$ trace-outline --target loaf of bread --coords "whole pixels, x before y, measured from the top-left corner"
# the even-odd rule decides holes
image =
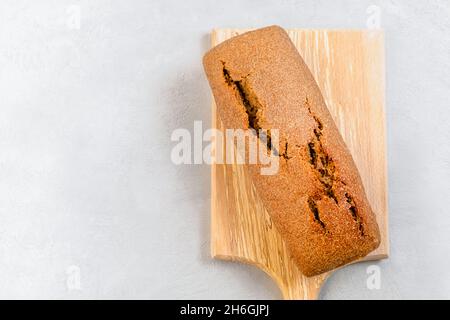
[[[279,129],[279,143],[277,147],[267,143],[268,151],[280,157],[278,174],[272,175],[261,175],[261,164],[247,165],[253,183],[270,216],[285,242],[294,261],[304,275],[313,276],[333,269],[365,256],[379,246],[380,235],[375,216],[368,202],[357,168],[326,106],[319,88],[310,71],[285,31],[277,26],[271,26],[237,36],[215,47],[204,56],[203,63],[216,102],[218,114],[225,128],[267,130],[268,142],[270,130]]]

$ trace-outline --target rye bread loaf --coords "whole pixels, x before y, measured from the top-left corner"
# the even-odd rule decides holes
[[[237,36],[213,48],[204,56],[203,63],[215,100],[219,116],[225,128],[265,130],[279,129],[279,149],[267,143],[268,152],[275,152],[280,158],[278,173],[274,175],[261,175],[261,165],[248,165],[248,169],[255,187],[274,223],[288,247],[290,253],[301,272],[307,276],[314,276],[338,267],[365,256],[379,246],[380,236],[375,216],[369,204],[356,166],[326,106],[319,88],[307,66],[284,30],[276,26],[271,26]]]

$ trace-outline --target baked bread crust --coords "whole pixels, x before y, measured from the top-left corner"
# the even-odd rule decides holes
[[[319,88],[307,66],[284,30],[276,25],[245,33],[226,41],[210,50],[204,57],[203,63],[216,102],[218,113],[225,128],[242,129],[279,129],[279,150],[271,150],[280,157],[278,175],[260,175],[261,164],[247,166],[254,185],[276,227],[285,241],[292,257],[302,273],[307,276],[314,276],[333,269],[365,256],[379,246],[380,235],[375,216],[367,200],[361,179],[354,162],[326,106]]]

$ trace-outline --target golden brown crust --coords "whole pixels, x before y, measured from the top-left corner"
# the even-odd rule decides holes
[[[265,129],[279,129],[280,137],[280,167],[277,175],[260,175],[261,165],[249,165],[248,169],[258,193],[287,245],[294,260],[304,275],[311,276],[325,272],[365,256],[380,245],[380,236],[375,217],[367,200],[359,174],[352,158],[326,106],[320,91],[311,73],[286,33],[281,27],[271,26],[235,37],[215,47],[206,54],[203,62],[218,108],[218,113],[226,128],[245,129],[251,127]],[[253,114],[246,112],[248,106],[255,109]]]

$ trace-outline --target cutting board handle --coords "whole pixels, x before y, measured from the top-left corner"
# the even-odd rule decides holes
[[[331,273],[331,272],[309,278],[302,275],[298,270],[290,274],[290,277],[286,278],[287,273],[278,274],[273,270],[257,262],[248,260],[248,259],[242,257],[218,255],[213,253],[213,258],[243,263],[254,266],[260,269],[270,276],[280,289],[283,300],[315,300],[319,298],[321,288]]]
[[[273,224],[252,183],[245,166],[235,164],[217,164],[212,167],[212,186],[223,186],[224,193],[212,192],[211,201],[212,210],[211,223],[211,254],[213,258],[239,262],[255,266],[267,273],[278,285],[282,293],[283,298],[288,300],[297,299],[301,300],[318,298],[321,286],[330,273],[308,278],[302,275],[291,258],[284,242]],[[221,127],[221,122],[216,122],[217,127]]]

